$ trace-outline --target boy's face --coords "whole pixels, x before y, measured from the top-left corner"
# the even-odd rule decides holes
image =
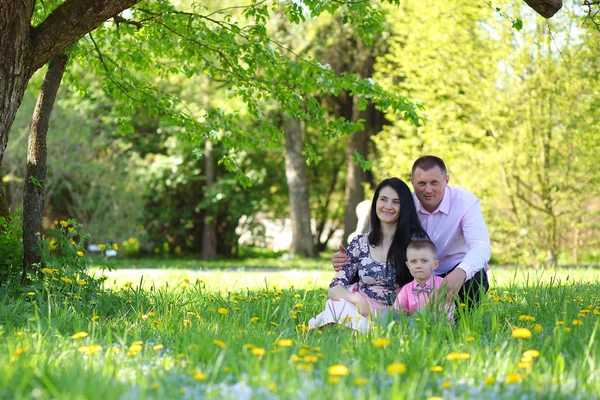
[[[407,260],[406,264],[412,276],[418,281],[422,283],[431,277],[435,268],[439,265],[439,261],[430,249],[409,249],[407,252]]]

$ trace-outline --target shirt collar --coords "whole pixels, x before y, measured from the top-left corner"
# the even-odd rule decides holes
[[[423,207],[421,203],[418,199],[416,200],[417,204],[417,209],[420,213],[427,214],[434,214],[438,212],[441,212],[447,215],[449,214],[450,204],[450,198],[451,196],[449,192],[449,188],[450,187],[446,186],[443,198],[437,208],[431,213],[425,209]]]

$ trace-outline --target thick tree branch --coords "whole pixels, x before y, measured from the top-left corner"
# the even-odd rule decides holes
[[[103,22],[137,3],[141,0],[67,0],[53,11],[40,25],[32,29],[32,42],[33,52],[31,73],[35,72],[53,57],[88,33],[96,28]]]
[[[562,8],[562,0],[524,0],[532,9],[542,16],[546,18],[550,18],[557,12]]]

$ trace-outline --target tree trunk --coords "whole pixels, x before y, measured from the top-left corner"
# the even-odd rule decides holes
[[[365,130],[354,133],[348,141],[347,152],[347,179],[345,195],[345,206],[344,229],[343,240],[346,244],[350,234],[354,232],[358,221],[356,213],[356,207],[360,202],[364,200],[364,191],[363,184],[366,178],[366,172],[354,162],[354,151],[357,151],[362,157],[367,158],[369,134]]]
[[[47,168],[47,151],[46,140],[50,117],[59,87],[69,58],[69,54],[59,54],[51,60],[39,94],[32,118],[29,133],[27,166],[24,185],[23,202],[23,232],[24,260],[22,281],[27,281],[27,273],[34,272],[36,268],[34,264],[40,263],[38,248],[40,236],[42,232],[42,226],[44,206],[44,190]]]
[[[286,158],[286,175],[289,191],[292,228],[293,234],[291,247],[290,251],[291,255],[301,255],[307,257],[315,257],[315,250],[311,227],[311,213],[309,199],[309,188],[306,169],[306,160],[302,153],[304,146],[304,137],[301,124],[299,120],[290,117],[282,123],[285,136]]]
[[[204,214],[202,230],[202,250],[201,257],[203,260],[214,259],[217,254],[216,227],[216,216],[212,215],[207,215],[209,214],[208,210],[205,210]],[[205,158],[205,175],[206,179],[205,186],[205,193],[214,184],[215,178],[213,159],[212,143],[207,140],[205,144],[205,148],[204,152]]]

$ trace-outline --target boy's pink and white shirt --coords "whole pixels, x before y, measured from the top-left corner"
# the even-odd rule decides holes
[[[424,308],[428,301],[429,297],[432,292],[438,291],[443,281],[443,278],[438,276],[433,275],[421,286],[417,280],[410,282],[402,287],[394,303],[394,309],[407,311],[412,314],[413,313]]]

